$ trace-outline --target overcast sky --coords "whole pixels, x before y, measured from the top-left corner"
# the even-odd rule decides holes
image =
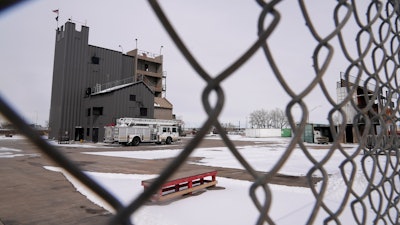
[[[135,49],[137,39],[138,49],[160,54],[161,46],[164,57],[164,69],[167,74],[167,98],[174,106],[174,114],[185,121],[188,127],[200,125],[207,119],[201,101],[201,94],[206,84],[185,60],[159,22],[147,1],[139,0],[128,0],[114,1],[92,0],[85,1],[37,0],[21,4],[0,14],[0,94],[8,100],[28,121],[44,125],[49,116],[55,42],[55,31],[57,27],[56,14],[51,11],[59,8],[59,27],[69,19],[75,22],[78,28],[85,23],[89,28],[89,44],[109,49],[126,52]],[[261,9],[254,1],[236,0],[206,1],[167,0],[161,4],[168,17],[194,56],[211,76],[216,76],[243,53],[257,39],[257,22]],[[227,100],[219,120],[224,123],[230,123],[244,127],[251,112],[261,109],[285,108],[290,99],[273,74],[262,51],[260,49],[247,63],[221,84]],[[310,34],[301,13],[297,1],[285,1],[277,6],[282,15],[282,20],[268,41],[273,51],[280,69],[291,88],[298,93],[303,90],[315,75],[312,65],[312,54],[317,43]],[[333,7],[338,1],[313,1],[309,8],[322,36],[327,34],[333,27]],[[327,113],[331,107],[318,87],[305,99],[310,111],[310,121],[326,123]],[[340,72],[346,70],[346,62],[334,60],[324,78],[332,98],[336,100],[336,83],[339,79]],[[293,114],[300,114],[300,110],[294,109]],[[342,57],[339,51],[335,51],[336,56]]]

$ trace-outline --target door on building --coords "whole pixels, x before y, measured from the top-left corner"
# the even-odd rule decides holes
[[[303,135],[303,141],[309,143],[314,143],[313,129],[313,125],[311,124],[306,124],[305,127]]]
[[[98,142],[99,128],[93,128],[92,133],[92,142],[98,143],[96,142]]]
[[[80,141],[84,139],[84,128],[80,127],[75,127],[75,141]]]
[[[352,143],[354,142],[353,137],[353,126],[351,125],[347,125],[346,128],[345,133],[346,131],[346,143]]]

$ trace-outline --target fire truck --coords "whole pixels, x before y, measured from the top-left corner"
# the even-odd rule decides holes
[[[105,133],[104,142],[109,143],[119,143],[119,144],[136,146],[143,142],[153,143],[160,144],[171,144],[171,143],[179,140],[179,133],[181,124],[180,121],[176,120],[148,119],[144,118],[118,118],[116,122],[115,126],[105,126]]]

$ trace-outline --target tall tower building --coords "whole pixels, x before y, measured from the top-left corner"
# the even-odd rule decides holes
[[[56,37],[51,101],[49,124],[49,138],[58,139],[62,136],[66,136],[74,140],[102,141],[104,136],[104,126],[115,123],[116,119],[123,117],[167,119],[173,119],[171,103],[163,97],[164,88],[163,81],[162,56],[135,49],[127,54],[117,51],[89,45],[88,41],[89,35],[89,27],[83,26],[78,30],[73,22],[68,22],[56,30]]]
[[[53,74],[51,104],[49,121],[50,129],[50,136],[58,138],[58,136],[66,134],[70,135],[73,130],[73,126],[82,123],[81,119],[83,91],[86,86],[86,80],[87,62],[89,50],[88,42],[89,28],[85,26],[81,26],[81,31],[77,31],[75,28],[75,24],[69,22],[56,30],[56,38]]]

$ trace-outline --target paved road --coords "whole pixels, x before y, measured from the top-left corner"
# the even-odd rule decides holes
[[[89,201],[74,188],[65,178],[62,174],[46,170],[43,166],[55,166],[53,162],[49,160],[35,147],[25,139],[17,139],[0,139],[0,150],[7,150],[20,155],[12,158],[0,157],[0,222],[6,225],[27,224],[105,224],[111,216],[108,212]],[[109,151],[109,148],[86,148],[67,146],[63,146],[58,148],[78,164],[83,170],[101,172],[136,174],[152,174],[159,173],[172,159],[147,160],[100,156],[96,155],[83,154],[79,152],[102,151]],[[217,168],[219,176],[244,180],[253,180],[251,176],[245,171],[237,169]],[[303,177],[282,176],[274,177],[274,183],[295,186],[307,186],[307,180]],[[141,150],[152,150],[172,147],[149,144],[144,144],[135,147],[118,147],[113,149],[130,151]],[[225,146],[220,140],[211,140],[207,139],[202,141],[199,147]],[[195,170],[203,166],[184,163],[181,170]],[[241,141],[234,143],[238,146],[256,145],[258,143]],[[181,143],[176,144],[173,148],[183,148],[189,139],[185,138]],[[194,157],[188,160],[199,160]],[[13,151],[13,149],[21,151]]]
[[[110,216],[108,212],[90,202],[82,195],[78,193],[75,189],[65,178],[62,174],[49,171],[43,168],[43,166],[54,165],[39,153],[35,147],[25,140],[16,140],[10,141],[3,139],[0,142],[0,148],[4,149],[4,147],[22,150],[21,152],[14,152],[12,153],[24,155],[11,158],[6,158],[0,157],[0,175],[0,220],[4,225],[30,224],[34,225],[53,224],[104,224]]]

